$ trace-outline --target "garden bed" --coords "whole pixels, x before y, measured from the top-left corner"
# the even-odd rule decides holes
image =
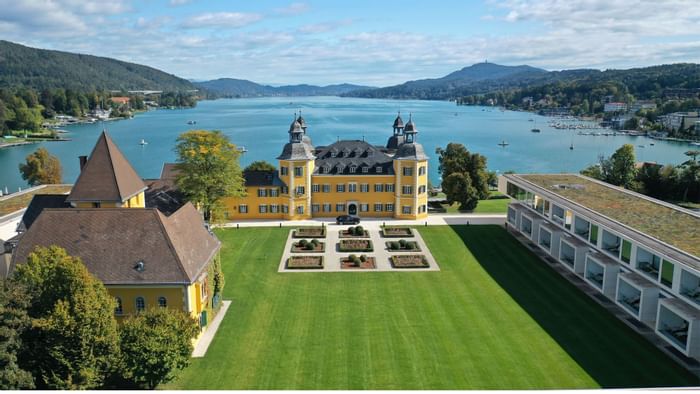
[[[413,232],[411,228],[407,227],[391,227],[383,226],[381,229],[381,233],[383,237],[390,238],[413,237]]]
[[[364,255],[361,256],[351,255],[345,258],[341,258],[340,261],[341,269],[376,269],[376,264],[374,257],[368,257]]]
[[[397,269],[410,268],[429,268],[430,266],[427,260],[424,255],[395,255],[390,257],[392,267]]]
[[[286,268],[289,269],[323,269],[323,256],[292,256],[287,259]]]
[[[417,242],[413,241],[407,241],[403,239],[397,241],[389,241],[385,243],[386,246],[389,251],[394,251],[398,252],[403,251],[413,251],[420,252],[421,249]]]
[[[294,238],[326,238],[326,226],[320,227],[301,227],[294,230],[292,236]]]
[[[373,245],[371,240],[365,239],[341,239],[338,244],[338,250],[341,252],[373,252]]]
[[[320,242],[316,239],[309,241],[303,239],[299,241],[292,243],[291,250],[292,253],[321,253],[325,251],[325,242]]]
[[[361,226],[357,226],[355,227],[349,227],[348,229],[339,231],[339,238],[368,238],[370,233]]]

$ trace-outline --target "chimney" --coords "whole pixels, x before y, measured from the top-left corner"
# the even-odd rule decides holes
[[[79,156],[80,168],[80,172],[83,169],[87,161],[87,156]]]

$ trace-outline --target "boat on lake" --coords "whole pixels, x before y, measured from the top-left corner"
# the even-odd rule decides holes
[[[246,153],[248,151],[246,147],[244,146],[241,146],[237,147],[237,150],[241,153]]]
[[[498,144],[498,145],[504,147],[509,145],[509,143],[504,140],[503,140],[499,143]]]
[[[196,121],[194,120],[190,120],[186,123],[189,125],[193,125],[196,124]]]
[[[144,140],[146,139],[141,139],[140,144],[141,145],[143,146],[148,144],[149,143]]]

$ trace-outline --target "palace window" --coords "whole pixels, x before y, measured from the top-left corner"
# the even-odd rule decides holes
[[[376,173],[382,173],[383,170],[381,166],[377,166],[376,169]]]
[[[140,297],[136,297],[135,301],[136,311],[139,312],[145,310],[145,301],[144,297],[142,297],[138,296]]]
[[[200,285],[200,291],[201,299],[203,300],[207,298],[208,294],[208,279],[206,276],[202,281]]]
[[[279,206],[277,204],[273,204],[269,206],[271,214],[272,213],[278,213],[279,209]]]
[[[331,212],[331,204],[329,203],[324,203],[323,206],[323,212]]]
[[[239,205],[239,211],[241,214],[245,214],[248,213],[248,206],[246,205]]]
[[[353,165],[352,165],[349,167],[350,173],[356,173],[357,166]]]
[[[267,213],[267,207],[268,209],[267,205],[259,205],[259,213]]]
[[[285,204],[283,204],[282,207],[282,213],[286,213],[285,214],[289,212],[289,206]]]
[[[158,299],[158,303],[159,307],[164,308],[168,307],[167,306],[167,301],[166,297],[162,296],[161,295]]]
[[[353,183],[349,183],[348,186],[348,192],[349,192],[353,193],[357,191],[357,184]]]
[[[320,210],[320,205],[318,204],[312,204],[312,212],[314,213],[318,213]]]
[[[422,186],[419,186],[418,190],[418,194],[422,194],[426,192],[426,186],[424,185],[420,185]]]
[[[304,195],[305,193],[305,187],[303,186],[297,186],[296,190],[296,194],[299,195]]]
[[[369,184],[361,184],[360,187],[360,192],[365,193],[369,192]]]
[[[288,168],[286,167],[280,167],[280,175],[282,176],[286,176],[288,173]]]
[[[385,207],[385,211],[389,212],[393,212],[394,210],[394,204],[386,204]]]
[[[284,194],[288,194],[288,187],[286,186],[282,186],[281,189],[281,193]]]
[[[269,192],[270,197],[277,197],[279,194],[279,190],[276,188],[272,188],[274,189],[270,189]]]
[[[304,206],[302,205],[298,205],[300,206],[297,206],[296,210],[297,214],[304,214]]]
[[[383,192],[383,186],[384,188],[383,184],[375,184],[374,187],[374,191],[377,192]]]
[[[381,212],[383,207],[384,206],[380,203],[375,203],[374,206],[374,211],[377,212]]]
[[[336,189],[337,192],[345,192],[345,185],[343,184],[337,184]]]
[[[412,208],[411,206],[403,206],[402,209],[402,213],[405,214],[411,214]]]
[[[411,195],[412,193],[412,186],[403,186],[402,189],[402,194],[407,195]]]
[[[411,167],[403,167],[403,175],[406,176],[412,176],[413,174],[413,168]]]
[[[345,212],[345,204],[336,204],[336,212]]]
[[[426,167],[424,166],[420,166],[419,169],[419,175],[425,175],[426,173]]]
[[[115,297],[116,304],[114,312],[117,315],[122,315],[123,313],[123,308],[122,299],[119,297]]]
[[[322,188],[322,191],[325,193],[330,193],[330,184],[324,184]]]
[[[369,204],[360,204],[360,211],[363,212],[368,212],[369,210]]]
[[[267,189],[261,188],[259,189],[258,190],[258,197],[267,197]]]
[[[362,169],[362,173],[368,173],[369,171],[369,167],[365,166],[363,166]]]
[[[295,177],[299,177],[303,176],[303,167],[294,167],[294,171]]]
[[[386,192],[394,192],[394,184],[386,184],[385,189]]]
[[[318,184],[313,184],[312,187],[312,192],[314,193],[318,193],[320,190],[320,185]]]

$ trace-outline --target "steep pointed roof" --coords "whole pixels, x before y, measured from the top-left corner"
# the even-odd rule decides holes
[[[89,158],[83,168],[71,192],[66,201],[70,202],[89,201],[107,201],[122,202],[147,188],[142,180],[107,133],[103,130]]]

